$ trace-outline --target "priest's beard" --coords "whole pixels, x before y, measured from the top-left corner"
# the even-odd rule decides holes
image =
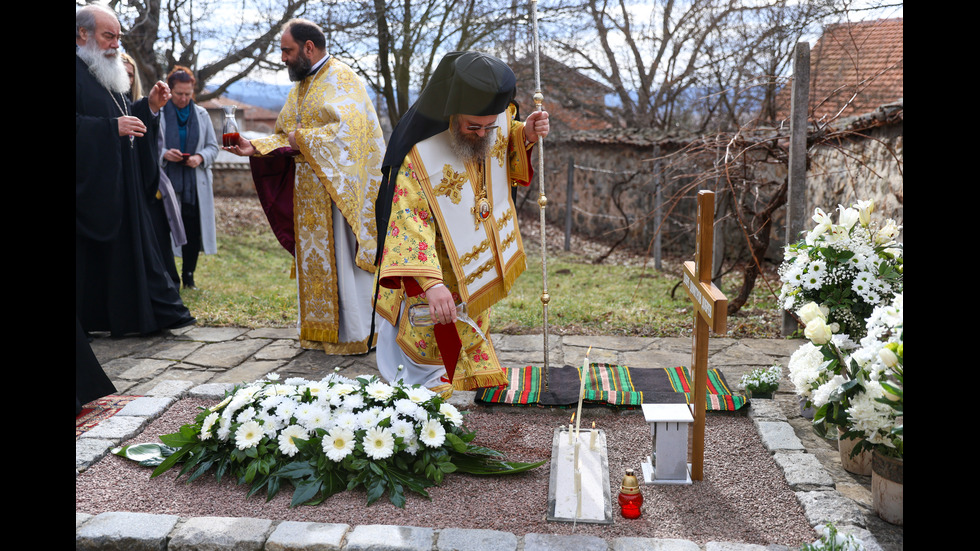
[[[287,63],[287,70],[290,80],[295,82],[304,79],[309,73],[312,67],[312,61],[302,52],[298,52],[296,60],[292,63]]]
[[[129,92],[130,86],[129,78],[118,49],[101,50],[94,40],[88,42],[77,50],[78,55],[88,66],[90,72],[102,86],[112,92],[123,93]],[[106,53],[111,53],[115,54],[107,57]]]
[[[493,132],[487,131],[483,137],[481,137],[474,133],[464,134],[454,119],[450,125],[451,130],[450,135],[450,145],[451,149],[458,159],[464,162],[479,162],[483,160],[495,140],[496,136]]]

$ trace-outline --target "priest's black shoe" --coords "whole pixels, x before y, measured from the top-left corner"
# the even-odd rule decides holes
[[[183,287],[186,289],[196,290],[198,289],[195,284],[193,277],[193,273],[182,273]]]

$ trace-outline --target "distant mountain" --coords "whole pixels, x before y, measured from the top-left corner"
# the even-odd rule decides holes
[[[230,85],[225,94],[225,97],[248,104],[268,109],[275,112],[280,110],[290,89],[291,85],[280,85],[264,83],[253,81],[240,81]]]

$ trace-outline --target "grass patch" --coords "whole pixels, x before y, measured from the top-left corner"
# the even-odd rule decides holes
[[[296,283],[290,276],[292,256],[278,244],[271,230],[250,229],[232,234],[218,234],[218,255],[201,255],[195,275],[195,282],[199,290],[181,289],[182,300],[202,326],[265,327],[290,327],[295,325],[297,316]],[[182,261],[177,258],[178,267]]]
[[[692,327],[692,306],[681,282],[681,261],[665,261],[663,272],[649,267],[629,265],[592,264],[591,258],[576,253],[548,252],[549,332],[554,334],[664,336],[690,335]],[[296,282],[289,277],[293,258],[277,243],[256,202],[238,202],[230,206],[216,197],[219,210],[218,255],[201,256],[195,278],[200,291],[182,290],[183,301],[203,326],[269,327],[293,327],[296,322]],[[512,288],[510,295],[493,308],[491,331],[512,334],[542,333],[542,300],[541,256],[532,249],[528,254],[528,267]],[[740,312],[728,318],[728,337],[779,337],[781,317],[774,298],[760,278],[750,299]],[[739,292],[742,272],[736,271],[723,280],[722,290],[731,300]]]
[[[677,284],[681,281],[681,272],[668,269],[657,271],[650,267],[618,265],[595,265],[588,259],[562,253],[548,259],[548,288],[550,299],[548,307],[549,331],[564,334],[651,336],[671,336],[690,335],[693,323],[693,310],[685,289]],[[541,333],[543,324],[541,260],[539,255],[529,255],[528,268],[515,284],[509,296],[493,308],[493,330],[508,333]],[[779,331],[773,298],[756,288],[748,307],[729,319],[729,336],[776,337]],[[732,277],[730,283],[723,283],[724,291],[733,297],[742,281]]]

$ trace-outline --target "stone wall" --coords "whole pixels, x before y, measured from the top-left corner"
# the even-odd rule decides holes
[[[659,177],[655,173],[655,149],[653,140],[560,138],[546,142],[545,175],[548,220],[563,232],[567,208],[569,160],[574,160],[573,180],[572,231],[609,243],[618,242],[626,233],[625,247],[648,251],[656,231],[654,216],[654,194]],[[877,216],[903,222],[903,126],[901,122],[864,132],[867,138],[852,138],[835,144],[813,147],[807,177],[807,215],[819,207],[829,212],[840,204],[849,206],[859,199],[874,198]],[[698,185],[691,185],[701,170],[696,165],[677,162],[674,156],[674,169],[664,176],[668,182],[664,187],[663,200],[669,207],[662,230],[662,240],[665,252],[683,253],[693,248],[693,223]],[[228,162],[217,162],[213,172],[215,194],[221,196],[255,196],[249,165],[232,156]],[[538,216],[538,178],[536,174],[530,188],[518,189],[517,202],[523,211]],[[761,182],[783,181],[786,177],[785,164],[763,164],[756,170],[755,179]],[[772,251],[781,246],[784,236],[784,214],[780,208],[772,229]],[[661,155],[675,154],[684,144],[660,141]],[[737,241],[741,235],[733,233],[730,240]]]
[[[652,146],[609,143],[586,143],[567,141],[547,144],[545,159],[545,191],[548,200],[546,214],[549,222],[564,229],[567,206],[569,170],[570,159],[574,160],[573,176],[572,231],[605,241],[617,242],[627,231],[629,244],[636,247],[652,232],[653,218],[646,216],[654,211],[654,180],[651,163],[645,162],[654,156]],[[530,188],[518,191],[518,203],[524,210],[538,215],[539,178],[536,174]],[[628,223],[633,225],[624,230]]]
[[[548,221],[564,230],[570,157],[574,161],[572,220],[573,231],[608,242],[617,242],[626,234],[625,246],[644,251],[649,249],[656,230],[654,219],[654,194],[659,177],[655,173],[654,140],[614,139],[587,139],[580,136],[560,138],[547,142],[545,165]],[[841,204],[849,206],[859,199],[874,198],[876,216],[903,222],[903,172],[904,166],[903,125],[900,121],[863,132],[862,136],[812,148],[807,176],[807,224],[815,206],[829,212]],[[684,254],[693,248],[696,195],[700,189],[722,189],[721,183],[711,180],[695,182],[710,167],[696,164],[714,162],[714,156],[684,159],[679,152],[685,143],[659,140],[660,156],[669,158],[672,168],[664,175],[663,201],[665,205],[662,238],[664,251]],[[752,174],[737,174],[753,183],[749,188],[762,203],[786,178],[786,163],[769,160],[753,165]],[[779,251],[785,238],[785,208],[774,213],[770,251]],[[524,211],[537,213],[538,179],[536,175],[530,189],[519,191],[518,202]],[[737,246],[744,244],[744,237],[734,224],[727,222],[722,229],[728,241]]]
[[[248,163],[220,163],[216,163],[212,171],[213,179],[213,189],[216,196],[238,197],[245,196],[257,196]]]
[[[880,127],[864,132],[867,138],[850,138],[837,143],[815,147],[811,153],[811,161],[807,176],[807,212],[811,214],[816,206],[828,212],[839,205],[850,206],[858,200],[874,199],[875,205],[875,215],[883,218],[891,218],[901,225],[904,219],[903,204],[904,136],[903,121],[892,125]]]

